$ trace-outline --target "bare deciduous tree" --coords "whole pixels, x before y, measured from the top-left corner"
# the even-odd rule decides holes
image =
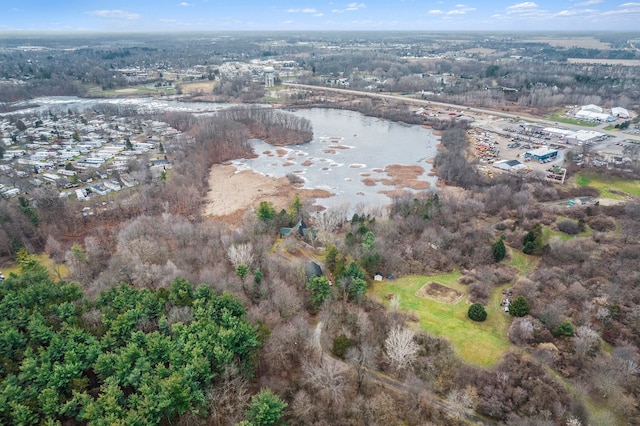
[[[253,245],[250,243],[241,243],[230,246],[227,252],[228,258],[235,269],[238,265],[243,264],[250,266],[253,264]]]
[[[464,389],[457,389],[450,391],[447,396],[447,400],[452,408],[454,409],[453,416],[457,419],[461,419],[473,413],[476,402],[477,396],[475,389],[468,387]]]
[[[322,400],[325,404],[337,404],[341,402],[348,388],[348,382],[346,374],[346,367],[341,363],[329,357],[322,357],[320,362],[306,362],[303,367],[304,383],[309,386],[316,396]]]
[[[411,366],[416,359],[419,347],[414,341],[415,332],[405,327],[398,326],[390,331],[385,341],[385,352],[392,366],[397,370],[401,371]]]

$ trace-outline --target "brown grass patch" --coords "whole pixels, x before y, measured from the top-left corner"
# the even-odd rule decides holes
[[[290,161],[286,161],[288,162],[283,163],[283,167],[287,167],[297,164],[295,163]]]
[[[281,149],[276,149],[276,152],[279,157],[284,157],[288,152],[287,150]]]
[[[265,151],[264,150],[263,154],[270,157],[274,156],[274,155],[272,151],[267,151],[269,150]]]
[[[371,176],[371,174],[367,172],[362,172],[361,174],[360,172],[360,176],[367,177]]]
[[[436,136],[442,136],[442,131],[440,130],[436,130],[432,132],[434,133],[433,134]]]
[[[329,148],[338,149],[347,150],[345,149],[350,149],[350,147],[343,145],[330,145]]]
[[[185,83],[181,84],[182,92],[186,94],[194,94],[207,93],[211,93],[216,82],[210,81],[212,82],[206,81],[208,82]]]
[[[376,186],[377,182],[377,180],[372,178],[366,178],[361,180],[365,186]]]
[[[323,149],[322,152],[328,154],[336,154],[336,150],[330,149]]]
[[[383,173],[384,171],[384,169],[379,168],[375,168],[371,170],[374,172],[379,173]]]
[[[384,190],[378,191],[378,193],[383,194],[391,198],[400,197],[404,196],[407,192],[406,190],[398,189],[394,189],[392,190]]]
[[[301,164],[301,165],[306,167],[310,166],[314,164],[312,161],[308,160],[307,160],[302,163]]]
[[[432,299],[442,303],[455,304],[459,302],[464,296],[464,294],[454,289],[452,289],[436,282],[431,282],[421,287],[415,294],[415,295],[419,297]]]
[[[434,156],[429,158],[424,161],[428,164],[434,164],[435,160]]]
[[[324,167],[320,170],[325,171],[327,171],[331,169],[327,167]]]
[[[213,166],[210,173],[209,182],[209,190],[204,208],[204,215],[215,217],[219,220],[233,224],[239,224],[247,210],[251,208],[257,208],[261,201],[270,201],[278,211],[289,206],[293,197],[297,192],[303,200],[332,197],[333,193],[322,189],[305,190],[297,188],[291,184],[287,178],[274,178],[265,176],[249,171],[245,171],[237,173],[235,167],[223,166]]]
[[[398,189],[403,188],[409,188],[419,190],[427,189],[430,187],[430,183],[419,179],[419,176],[424,173],[425,169],[420,166],[409,166],[394,164],[386,167],[385,170],[391,179],[382,179],[382,184],[387,185],[394,186]]]
[[[349,168],[362,168],[365,166],[361,164],[351,164],[350,163]]]

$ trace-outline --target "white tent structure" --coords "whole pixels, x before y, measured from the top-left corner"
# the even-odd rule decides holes
[[[630,116],[629,112],[625,108],[619,107],[615,107],[611,109],[612,115],[613,116],[622,119],[626,119],[630,118]]]

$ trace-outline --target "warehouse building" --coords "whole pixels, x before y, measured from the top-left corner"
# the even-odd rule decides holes
[[[542,147],[525,153],[525,161],[537,160],[543,163],[547,162],[552,161],[557,158],[558,154],[558,149],[551,149],[547,147]]]

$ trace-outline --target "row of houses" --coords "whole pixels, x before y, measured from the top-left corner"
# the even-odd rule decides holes
[[[85,199],[88,193],[100,194],[121,189],[123,183],[108,180],[108,175],[113,172],[124,173],[132,161],[140,161],[140,157],[151,150],[159,148],[161,143],[175,139],[180,133],[165,123],[153,120],[142,120],[138,118],[94,116],[90,121],[83,115],[69,113],[60,117],[0,117],[0,137],[5,148],[4,156],[0,161],[0,173],[18,180],[21,184],[17,186],[27,191],[29,187],[51,184],[59,188],[68,195],[74,193],[80,199]],[[82,195],[73,190],[68,192],[63,190],[90,182],[89,176],[97,177],[106,181],[101,186],[85,191]],[[10,187],[7,191],[8,196],[12,196],[18,189]]]

